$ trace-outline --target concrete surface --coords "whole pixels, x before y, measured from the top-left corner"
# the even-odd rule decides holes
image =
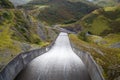
[[[55,43],[51,49],[46,53],[40,56],[39,56],[30,62],[23,71],[19,74],[15,80],[91,80],[89,76],[88,72],[85,66],[81,60],[72,50],[69,39],[67,33],[60,33],[60,34],[57,39]]]

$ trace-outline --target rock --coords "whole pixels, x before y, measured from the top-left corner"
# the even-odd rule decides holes
[[[120,48],[120,42],[118,42],[116,43],[111,45],[110,48]]]

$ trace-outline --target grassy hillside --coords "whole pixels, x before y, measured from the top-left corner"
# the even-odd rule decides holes
[[[12,59],[21,52],[27,51],[33,49],[39,48],[47,45],[56,37],[56,32],[52,29],[47,27],[43,25],[33,17],[29,15],[22,10],[10,9],[1,9],[0,12],[0,69],[5,65]]]
[[[91,54],[96,62],[97,63],[99,64],[103,71],[103,75],[105,78],[105,80],[119,80],[120,78],[120,66],[119,68],[120,62],[120,28],[120,6],[115,6],[117,7],[111,7],[101,8],[96,10],[89,14],[85,16],[79,21],[73,24],[65,25],[63,25],[61,26],[69,30],[74,31],[72,30],[77,29],[73,32],[78,32],[80,33],[76,35],[72,35],[72,34],[69,36],[72,43],[74,43],[74,45],[82,51],[89,52],[89,54]]]
[[[43,22],[47,23],[51,25],[52,24],[60,23],[65,24],[73,23],[80,19],[85,15],[89,13],[97,8],[98,8],[98,7],[90,3],[89,4],[81,2],[73,2],[65,0],[34,0],[32,1],[28,4],[24,5],[23,7],[36,17],[37,19]]]
[[[105,47],[111,47],[113,45],[119,46],[120,38],[119,39],[120,35],[120,13],[119,15],[120,11],[120,7],[118,6],[114,7],[110,7],[102,8],[96,10],[82,18],[83,19],[79,22],[76,23],[78,23],[82,26],[82,30],[79,34],[79,38],[80,38],[86,41],[91,42],[96,44],[101,45]],[[86,34],[88,33],[91,35]],[[117,43],[119,45],[116,45]]]
[[[109,6],[114,6],[118,3],[117,2],[116,0],[92,0],[90,1],[97,5],[104,7]]]
[[[101,45],[96,44],[84,41],[80,39],[75,35],[70,35],[70,37],[69,35],[70,39],[74,45],[82,51],[89,52],[89,54],[91,54],[96,62],[97,63],[98,63],[103,70],[103,75],[105,78],[105,80],[119,80],[120,74],[120,66],[119,68],[120,62],[120,48],[116,49],[118,48],[112,48],[104,47]],[[120,39],[120,36],[119,37]]]
[[[5,28],[5,31],[8,27],[8,33],[11,32],[13,32],[11,33],[12,37],[13,38],[20,41],[24,41],[25,43],[25,41],[29,42],[33,42],[34,43],[33,41],[37,42],[33,39],[35,38],[32,38],[33,40],[30,39],[31,35],[30,37],[30,34],[27,34],[27,31],[30,31],[30,27],[27,21],[27,20],[23,14],[22,11],[16,10],[12,9],[14,10],[6,10],[2,9],[4,10],[0,10],[0,14],[1,18],[0,20],[1,30],[3,33]],[[17,34],[22,33],[19,35]],[[17,31],[18,32],[15,31],[16,29]],[[11,28],[11,31],[10,30]]]
[[[30,50],[42,47],[49,45],[53,39],[55,39],[57,32],[51,28],[44,25],[34,17],[33,16],[28,14],[27,12],[22,9],[14,9],[14,7],[12,3],[7,0],[0,0],[0,70],[11,60],[17,55],[21,52],[25,52]]]
[[[87,31],[88,31],[92,33],[92,34],[105,36],[106,35],[112,33],[119,34],[120,30],[120,25],[119,27],[120,23],[120,13],[119,15],[120,11],[120,6],[116,6],[118,7],[108,7],[99,9],[94,11],[90,14],[89,14],[82,19],[81,22],[82,26],[84,26],[86,32]]]
[[[103,7],[107,7],[119,5],[120,1],[120,0],[67,0],[65,1],[76,2],[81,2],[89,4],[93,3],[93,4]],[[35,4],[37,3],[40,4],[38,3],[43,4],[48,3],[52,1],[52,2],[59,1],[61,2],[61,0],[9,0],[16,6],[17,6],[29,3],[30,2],[35,3]],[[66,0],[62,0],[64,1]]]
[[[12,3],[8,0],[0,0],[0,8],[13,8],[14,7]]]
[[[74,24],[79,25],[81,25],[81,30],[78,35],[70,35],[70,38],[71,40],[80,50],[88,52],[92,55],[96,62],[101,66],[103,70],[103,74],[106,80],[119,80],[120,74],[120,67],[119,69],[120,61],[120,42],[120,10],[120,6],[117,6],[113,7],[107,7],[98,9],[89,14],[85,16],[79,21]]]

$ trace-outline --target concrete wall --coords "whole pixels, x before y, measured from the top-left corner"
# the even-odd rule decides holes
[[[50,50],[53,45],[55,41],[53,41],[53,43],[49,46],[39,49],[23,53],[22,53],[17,56],[9,63],[8,64],[0,73],[0,80],[14,80],[14,79],[19,73],[30,61],[39,56],[43,54],[48,51]],[[102,72],[99,67],[96,63],[92,57],[92,56],[85,52],[83,52],[81,51],[72,44],[73,51],[80,57],[86,66],[90,75],[91,79],[94,80],[104,80],[103,75],[102,77]]]
[[[12,61],[8,63],[5,67],[0,73],[0,80],[14,80],[14,79],[19,73],[30,61],[39,56],[48,51],[49,51],[49,50],[53,45],[55,41],[52,41],[54,42],[50,45],[46,47],[40,49],[34,50],[28,52],[22,53],[15,57]]]
[[[74,46],[76,45],[72,44],[73,51],[80,57],[88,70],[89,74],[91,78],[91,80],[105,80],[102,74],[102,70],[101,72],[99,65],[98,67],[98,63],[97,65],[93,58],[89,53],[81,51],[76,47]]]

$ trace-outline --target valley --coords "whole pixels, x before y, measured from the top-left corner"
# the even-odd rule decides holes
[[[70,33],[69,34],[70,42],[75,46],[81,51],[86,52],[91,55],[97,64],[99,65],[105,80],[120,80],[120,5],[119,0],[18,0],[0,0],[0,68],[1,70],[13,59],[18,55],[21,53],[41,48],[45,47],[49,45],[56,39],[58,35],[61,31]]]

